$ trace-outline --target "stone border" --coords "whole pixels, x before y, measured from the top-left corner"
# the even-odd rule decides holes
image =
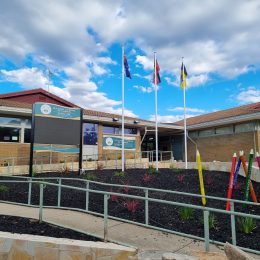
[[[121,260],[128,259],[129,256],[135,256],[137,253],[137,249],[112,243],[73,240],[60,238],[55,238],[40,236],[21,234],[14,234],[7,232],[0,232],[0,259],[44,259],[53,260],[60,259],[64,260],[68,259],[86,259],[90,260],[92,259],[103,260],[107,259],[116,260]]]

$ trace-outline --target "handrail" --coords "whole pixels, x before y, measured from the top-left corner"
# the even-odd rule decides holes
[[[245,201],[234,199],[230,199],[221,197],[217,197],[208,195],[203,195],[191,193],[176,191],[159,189],[155,188],[152,188],[141,186],[126,185],[120,184],[113,184],[94,181],[78,178],[48,177],[44,177],[40,178],[38,177],[34,177],[16,176],[0,175],[0,177],[23,178],[28,179],[32,178],[30,179],[49,180],[47,179],[54,180],[68,180],[81,181],[87,183],[87,182],[100,185],[114,187],[119,187],[124,188],[126,187],[130,189],[143,190],[147,190],[153,192],[159,192],[173,194],[180,195],[189,196],[197,198],[203,198],[222,201],[227,202],[231,202],[249,205],[260,206],[260,202],[255,202]],[[2,181],[0,178],[0,182]]]
[[[98,194],[115,195],[120,195],[120,197],[124,197],[129,198],[140,200],[147,200],[153,202],[161,203],[166,204],[178,206],[183,206],[195,209],[206,210],[212,211],[213,212],[226,214],[231,215],[235,215],[245,217],[252,217],[256,219],[260,219],[260,215],[257,215],[244,213],[232,211],[228,211],[220,209],[213,208],[205,206],[200,206],[184,203],[170,201],[152,198],[146,198],[141,196],[135,195],[131,195],[123,193],[114,192],[106,191],[102,191],[84,188],[61,184],[61,185],[53,183],[48,182],[36,181],[32,181],[32,183],[36,183],[46,185],[58,187],[60,186],[63,188],[71,189],[76,190],[83,191],[87,191]],[[10,181],[6,180],[8,181],[3,181],[6,182],[16,182],[14,181]],[[25,181],[24,181],[21,183],[29,183]],[[20,181],[15,181],[17,182],[22,182]]]
[[[226,199],[225,201],[231,201],[231,211],[204,206],[195,205],[191,204],[161,199],[152,198],[148,196],[148,190],[159,190],[143,187],[142,186],[145,196],[133,195],[118,192],[97,190],[88,188],[90,187],[87,184],[86,188],[77,187],[69,185],[65,185],[61,183],[61,178],[49,177],[55,180],[60,180],[58,184],[42,180],[38,178],[34,178],[18,176],[26,179],[27,180],[6,180],[0,179],[0,183],[22,183],[29,184],[28,199],[28,204],[22,203],[17,203],[11,202],[12,204],[32,206],[31,203],[30,193],[31,195],[32,184],[39,184],[40,186],[39,220],[41,221],[43,213],[43,208],[48,207],[43,205],[43,189],[47,186],[51,186],[58,187],[58,200],[62,198],[59,195],[61,191],[61,188],[66,189],[71,189],[80,191],[84,191],[86,194],[86,200],[89,199],[88,194],[93,193],[100,194],[104,196],[104,213],[100,215],[104,218],[104,240],[108,239],[107,238],[108,226],[108,217],[112,219],[116,219],[125,222],[153,228],[159,230],[164,230],[173,233],[190,237],[197,237],[192,235],[187,234],[168,229],[163,229],[149,224],[149,202],[153,202],[181,207],[185,207],[203,211],[204,227],[204,235],[205,247],[206,251],[209,251],[209,242],[221,244],[223,242],[213,241],[209,239],[209,228],[208,224],[209,216],[209,212],[219,213],[231,216],[231,221],[232,243],[236,245],[236,237],[235,216],[245,217],[249,217],[255,219],[260,220],[260,215],[251,214],[240,212],[236,212],[234,208],[234,203],[252,204],[259,207],[259,203],[253,203],[236,200]],[[111,216],[108,216],[108,201],[111,195],[116,195],[122,197],[145,201],[145,224],[140,223],[119,218]],[[244,248],[242,249],[253,253],[260,254],[260,251],[248,248]],[[93,212],[88,210],[88,205],[86,202],[86,208],[84,212],[99,215],[101,213]],[[59,201],[58,202],[58,206],[47,206],[49,207],[55,208],[74,209],[69,207],[60,207]],[[69,180],[81,180],[83,179],[64,178],[63,179]],[[217,199],[224,200],[223,198],[211,197]],[[85,180],[88,184],[91,181]],[[180,194],[184,194],[185,193],[177,192]],[[197,195],[195,194],[189,194],[192,195]],[[129,187],[128,185],[123,185]],[[133,186],[134,188],[137,186]]]

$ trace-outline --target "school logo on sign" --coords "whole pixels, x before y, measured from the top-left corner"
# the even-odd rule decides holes
[[[109,137],[105,139],[107,140],[105,141],[107,146],[112,146],[113,144],[113,139]]]
[[[51,106],[50,106],[46,104],[45,104],[41,106],[41,109],[40,109],[43,114],[47,115],[51,113]]]

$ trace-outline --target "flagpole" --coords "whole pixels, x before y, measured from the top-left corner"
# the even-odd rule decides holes
[[[122,44],[122,129],[121,130],[122,134],[121,132],[122,138],[122,152],[121,156],[122,168],[122,172],[124,172],[124,163],[125,159],[124,148],[124,47]]]
[[[158,171],[158,117],[157,113],[158,109],[157,90],[157,80],[158,82],[157,75],[156,52],[154,52],[154,76],[155,92],[155,136],[156,152],[156,171]]]
[[[183,92],[184,108],[184,137],[185,153],[185,169],[189,168],[188,167],[187,160],[187,135],[186,118],[186,84],[183,88]],[[184,57],[182,57],[182,65],[183,63],[182,70],[182,74],[184,78],[184,65],[183,61]]]

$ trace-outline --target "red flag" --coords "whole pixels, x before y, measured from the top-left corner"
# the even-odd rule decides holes
[[[154,67],[153,79],[153,83],[157,85],[157,84],[161,83],[160,75],[159,74],[160,68],[158,63],[156,59]]]

